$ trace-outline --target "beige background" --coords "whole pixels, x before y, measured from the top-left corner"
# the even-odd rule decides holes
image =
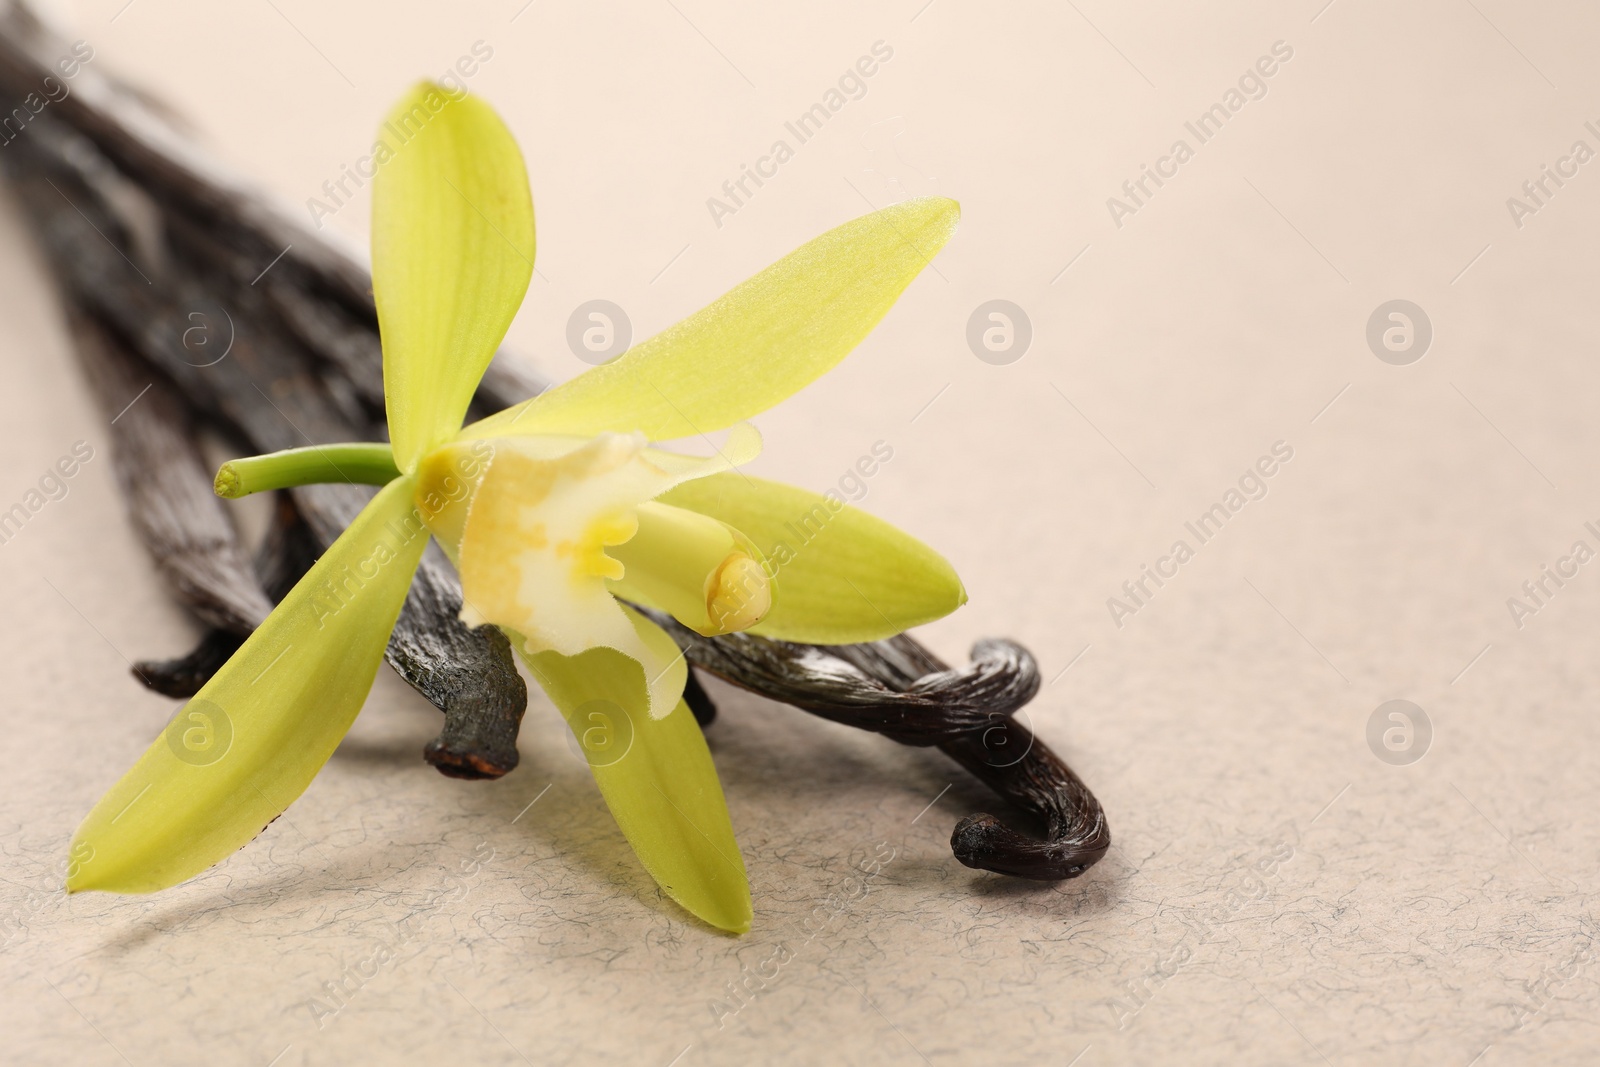
[[[708,0],[592,4],[95,1],[66,10],[103,63],[172,100],[222,154],[297,206],[366,150],[375,121],[409,79],[441,72],[481,39],[494,53],[470,85],[503,112],[527,152],[539,215],[539,272],[510,342],[558,378],[584,369],[564,345],[566,317],[584,299],[613,299],[646,337],[822,229],[902,196],[938,191],[963,202],[962,229],[874,335],[839,371],[759,421],[769,444],[758,471],[823,489],[880,439],[895,449],[864,503],[945,551],[965,577],[972,603],[923,635],[949,658],[986,633],[1015,636],[1037,652],[1049,683],[1029,714],[1104,799],[1116,844],[1086,877],[1058,885],[1025,885],[961,868],[946,845],[954,821],[995,801],[945,761],[716,686],[724,714],[710,734],[755,890],[756,926],[737,942],[686,920],[637,868],[543,698],[532,700],[517,773],[488,786],[442,779],[418,759],[437,714],[386,673],[346,743],[304,798],[250,847],[208,875],[154,898],[63,897],[57,889],[71,829],[172,711],[130,681],[126,659],[182,650],[196,631],[164,595],[122,515],[103,450],[107,432],[72,364],[43,265],[10,201],[0,212],[0,505],[8,506],[80,438],[103,451],[0,555],[9,722],[0,743],[5,1058],[28,1063],[880,1063],[1580,1064],[1596,1058],[1597,660],[1600,566],[1588,565],[1518,629],[1506,602],[1600,521],[1596,284],[1600,162],[1589,163],[1518,229],[1505,202],[1600,120],[1592,7],[1498,1],[1178,4],[737,4]],[[848,106],[720,229],[704,203],[880,39],[895,53]],[[1120,629],[1105,604],[1280,439],[1295,453],[1250,505]],[[1115,227],[1105,202],[1280,39],[1294,56],[1137,214]],[[1366,347],[1367,316],[1395,297],[1424,307],[1436,334],[1420,363],[1391,367]],[[992,297],[1024,307],[1035,336],[1020,362],[992,367],[967,348],[967,316]],[[1435,735],[1419,763],[1387,766],[1364,739],[1374,708],[1399,697],[1424,707]],[[770,977],[735,1015],[726,986],[759,969]],[[364,194],[327,224],[364,242]],[[894,857],[863,891],[851,866],[892,849]],[[312,1001],[341,979],[352,993],[334,1016]],[[819,904],[837,913],[810,939],[797,925]]]

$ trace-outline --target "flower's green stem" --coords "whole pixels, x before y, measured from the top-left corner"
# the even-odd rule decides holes
[[[390,446],[383,443],[341,443],[294,449],[234,460],[223,464],[216,475],[214,486],[217,495],[226,498],[238,498],[257,492],[318,483],[347,483],[383,485],[400,476]]]

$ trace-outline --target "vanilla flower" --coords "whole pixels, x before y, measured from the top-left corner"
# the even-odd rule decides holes
[[[374,180],[372,259],[391,444],[327,445],[233,462],[217,475],[223,496],[321,481],[366,481],[383,487],[283,601],[91,812],[77,832],[69,891],[153,892],[193,877],[245,845],[306,789],[360,712],[428,538],[437,539],[459,568],[467,623],[498,625],[583,744],[604,799],[645,867],[682,906],[716,927],[743,933],[752,920],[748,882],[707,744],[681,697],[688,667],[670,636],[629,604],[653,607],[707,637],[742,630],[775,638],[827,644],[877,640],[948,613],[966,600],[951,566],[922,543],[839,501],[737,472],[761,447],[750,419],[813,381],[858,345],[953,231],[959,210],[950,199],[916,199],[855,220],[814,239],[705,308],[619,357],[525,403],[463,428],[462,420],[479,381],[525,295],[534,265],[534,215],[522,157],[499,117],[478,100],[423,82],[398,103],[390,119],[412,121]],[[726,432],[725,441],[704,458],[663,450],[655,443]],[[795,521],[819,532],[798,549],[783,543]]]

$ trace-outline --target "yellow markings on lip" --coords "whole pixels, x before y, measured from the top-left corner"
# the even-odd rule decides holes
[[[530,511],[536,515],[554,485],[557,476],[550,463],[537,461],[509,449],[497,450],[491,476],[486,474],[465,515],[458,564],[467,601],[465,611],[482,617],[470,621],[519,622],[524,629],[537,614],[536,604],[525,603],[520,595],[524,571],[523,554],[553,552],[560,556],[563,540],[552,546],[546,521],[528,521]]]
[[[537,436],[454,442],[425,457],[419,469],[418,508],[457,562],[463,589],[462,619],[471,626],[493,623],[519,635],[524,653],[575,656],[593,648],[612,648],[641,664],[652,716],[666,715],[677,701],[668,666],[641,637],[615,595],[665,609],[696,631],[710,636],[753,625],[770,610],[775,592],[759,550],[747,538],[716,520],[654,504],[652,499],[681,482],[721,470],[757,449],[760,437],[747,426],[733,435],[725,452],[703,458],[651,450],[642,434],[604,433],[592,438]],[[470,480],[456,473],[465,464],[475,473]]]
[[[555,549],[558,555],[571,558],[573,577],[584,578],[621,579],[624,573],[624,564],[604,553],[605,548],[625,543],[634,536],[638,528],[637,518],[629,512],[619,515],[604,517],[589,523],[580,539],[559,541]]]
[[[638,435],[607,434],[587,441],[520,440],[495,442],[493,462],[475,488],[464,514],[458,562],[468,606],[463,615],[472,623],[497,622],[535,638],[536,647],[557,642],[558,630],[575,634],[585,630],[585,615],[596,636],[622,626],[603,582],[622,577],[624,565],[605,551],[632,538],[638,529],[633,507],[658,489],[669,477],[642,457],[645,441]]]

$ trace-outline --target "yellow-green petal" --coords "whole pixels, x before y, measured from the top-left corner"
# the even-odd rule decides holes
[[[966,602],[966,591],[952,566],[931,548],[890,524],[833,497],[821,496],[799,488],[731,472],[681,484],[660,498],[660,502],[714,517],[744,533],[765,554],[768,571],[782,589],[773,609],[749,632],[776,639],[819,644],[839,644],[879,640],[946,615]]]
[[[213,678],[180,711],[129,772],[95,806],[75,834],[67,889],[139,893],[171,887],[218,863],[254,838],[304,791],[345,735],[365,700],[428,537],[411,504],[411,485],[402,478],[383,489]]]
[[[825,373],[862,341],[952,234],[960,214],[954,200],[931,197],[911,200],[853,220],[818,237],[741,284],[710,305],[622,355],[538,397],[471,426],[465,433],[477,437],[525,433],[591,434],[606,431],[642,431],[651,441],[668,440],[715,431],[769,409]]]
[[[425,451],[455,436],[478,383],[522,301],[532,273],[535,248],[533,209],[523,159],[510,133],[491,108],[474,97],[422,81],[401,99],[378,132],[378,172],[374,180],[372,232],[373,287],[381,333],[387,415],[396,464],[410,474]]]
[[[606,803],[641,863],[669,896],[711,926],[739,934],[748,931],[753,916],[747,876],[712,759],[699,725],[681,699],[665,718],[651,718],[639,663],[610,648],[597,648],[569,657],[552,652],[522,655],[535,679],[563,714],[584,751]],[[630,611],[641,637],[681,665],[683,661],[670,637],[649,621]]]

